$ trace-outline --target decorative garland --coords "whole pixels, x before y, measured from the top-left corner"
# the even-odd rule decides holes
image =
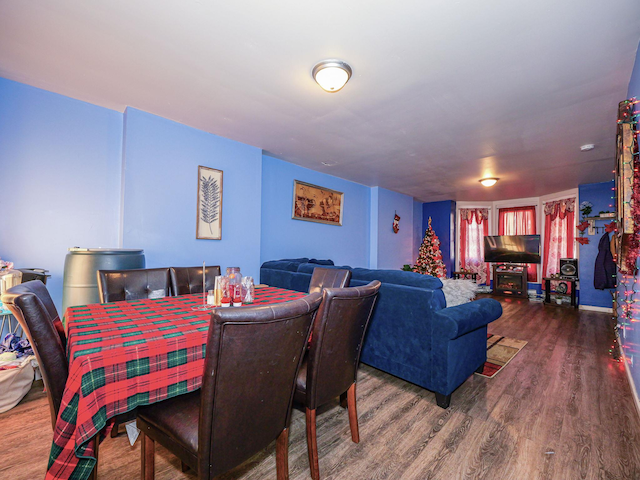
[[[633,125],[634,142],[631,147],[633,174],[629,180],[632,187],[632,192],[630,200],[631,217],[634,225],[633,233],[629,234],[628,247],[629,251],[625,258],[625,265],[618,269],[618,285],[613,302],[614,306],[614,320],[618,320],[614,329],[615,337],[610,351],[614,359],[620,362],[618,333],[620,329],[630,328],[631,323],[640,321],[640,316],[635,304],[640,301],[638,297],[640,291],[636,290],[638,283],[638,268],[637,264],[640,253],[640,160],[638,152],[638,136],[640,132],[638,128],[638,120],[640,114],[637,110],[630,114],[623,114],[623,118],[618,119],[618,123],[628,123]],[[640,102],[633,98],[623,102],[629,106],[634,106]],[[629,348],[626,344],[622,348]]]
[[[629,242],[629,253],[627,256],[627,269],[631,272],[637,273],[637,261],[640,251],[640,176],[639,172],[640,168],[640,162],[637,149],[637,139],[634,144],[636,150],[633,154],[633,171],[631,203],[631,214],[634,226]],[[636,128],[633,133],[637,137],[639,132]],[[637,126],[638,121],[632,122]],[[639,117],[636,114],[634,118]]]

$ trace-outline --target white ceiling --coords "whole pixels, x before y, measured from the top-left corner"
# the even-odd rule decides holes
[[[624,100],[640,36],[640,3],[636,0],[540,0],[525,2],[510,0],[407,0],[403,1],[349,0],[310,2],[302,0],[241,1],[173,0],[54,0],[22,1],[0,0],[0,76],[121,111],[128,105],[260,148],[281,159],[372,186],[377,185],[424,200],[492,200],[537,196],[611,178],[617,102]],[[340,58],[353,66],[354,76],[342,91],[332,94],[323,92],[309,74],[315,63],[326,58]],[[502,180],[490,190],[478,185],[481,176],[498,176]],[[580,153],[579,145],[595,142],[595,151]]]

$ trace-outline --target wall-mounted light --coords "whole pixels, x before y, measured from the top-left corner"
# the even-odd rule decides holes
[[[334,93],[343,88],[350,78],[352,74],[352,68],[346,63],[339,60],[324,60],[313,67],[312,76],[321,88],[330,93]]]
[[[478,181],[482,184],[482,185],[486,187],[490,187],[496,184],[499,179],[500,178],[491,177],[489,178],[485,178]]]

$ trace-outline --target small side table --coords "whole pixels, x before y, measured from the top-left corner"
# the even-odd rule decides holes
[[[470,279],[475,283],[477,283],[477,275],[479,275],[475,272],[458,271],[454,271],[452,274],[452,278],[455,279]]]
[[[564,282],[569,285],[571,291],[569,295],[555,292],[556,295],[570,296],[571,302],[571,306],[578,309],[577,295],[576,297],[577,285],[580,280],[576,277],[560,277],[556,278],[547,277],[543,278],[545,284],[545,298],[544,303],[554,305],[551,301],[551,281]]]

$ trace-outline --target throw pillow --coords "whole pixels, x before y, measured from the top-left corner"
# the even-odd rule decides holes
[[[450,307],[467,303],[475,299],[476,293],[478,289],[478,285],[471,280],[465,279],[460,279],[456,280],[452,279],[441,279],[443,285],[442,289],[446,300],[446,306]]]

